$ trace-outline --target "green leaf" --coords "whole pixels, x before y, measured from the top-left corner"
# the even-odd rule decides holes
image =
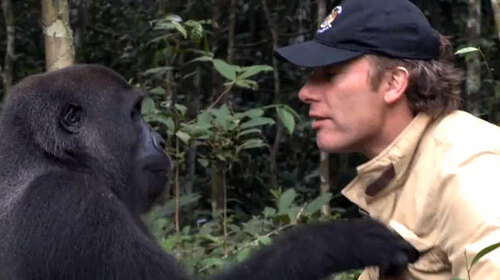
[[[240,113],[250,118],[255,118],[260,117],[265,114],[263,113],[266,112],[262,109],[258,108],[257,109],[253,109]]]
[[[473,259],[471,263],[471,267],[476,263],[484,256],[489,253],[500,247],[500,242],[498,242],[483,249],[479,252],[476,255]]]
[[[222,240],[221,237],[217,236],[214,236],[208,233],[209,234],[204,234],[199,237],[201,237],[216,244],[222,244]]]
[[[182,34],[185,39],[187,38],[187,32],[185,28],[178,22],[177,21],[173,21],[171,22],[178,32]]]
[[[332,194],[327,192],[328,193],[323,193],[319,196],[309,203],[307,205],[304,210],[304,214],[312,215],[319,211],[323,205],[327,204],[331,199],[332,198]]]
[[[209,138],[213,134],[211,130],[210,131],[211,126],[209,125],[204,125],[192,124],[194,125],[189,125],[183,128],[184,132],[188,133],[190,135],[195,138]]]
[[[275,122],[273,119],[264,117],[259,117],[257,118],[253,118],[241,124],[241,129],[245,129],[257,126],[270,125],[274,124]]]
[[[290,135],[294,133],[293,132],[295,127],[295,120],[293,115],[286,107],[278,106],[276,109],[279,117],[281,121],[287,130]]]
[[[258,89],[258,85],[255,81],[247,79],[243,80],[238,80],[240,79],[236,80],[235,81],[234,85],[239,86],[237,87],[245,88],[253,90],[257,90]]]
[[[152,89],[148,90],[148,93],[155,95],[164,95],[165,93],[165,89],[163,87],[159,86],[157,87],[156,87]]]
[[[154,114],[155,112],[155,103],[153,99],[148,97],[145,97],[142,102],[141,107],[141,113],[144,114]]]
[[[201,262],[203,266],[207,267],[218,266],[222,266],[224,265],[224,261],[222,259],[218,258],[208,258],[201,261]]]
[[[164,18],[166,21],[173,22],[182,22],[182,18],[178,15],[174,14],[169,14],[164,17]]]
[[[296,224],[297,220],[297,217],[299,213],[301,207],[293,206],[288,209],[287,214],[290,220],[290,224]]]
[[[259,148],[267,146],[263,141],[262,139],[252,139],[248,140],[238,147],[239,150],[250,149],[255,148]]]
[[[199,45],[203,36],[203,34],[204,30],[202,25],[198,22],[193,20],[190,20],[186,22],[185,21],[184,25],[190,28],[190,40],[194,42],[195,44]]]
[[[209,164],[209,161],[205,159],[198,159],[198,161],[203,167],[207,168]]]
[[[209,56],[202,56],[197,58],[196,58],[192,60],[191,60],[185,64],[187,64],[193,62],[212,62],[213,60],[213,58]]]
[[[216,70],[223,76],[228,79],[232,81],[236,79],[236,71],[237,67],[233,65],[228,64],[224,61],[219,59],[213,59],[213,65]]]
[[[275,216],[276,214],[276,209],[269,207],[265,207],[264,211],[263,212],[264,217],[269,218],[271,218]]]
[[[230,229],[230,233],[234,233],[236,234],[241,232],[240,226],[239,228],[237,225],[231,224],[227,224],[227,227]]]
[[[163,67],[159,67],[151,68],[145,71],[144,74],[147,75],[163,75],[167,72],[176,68],[169,66],[165,66]]]
[[[186,226],[184,227],[183,227],[182,231],[181,231],[183,235],[188,235],[190,232],[191,228],[190,226]]]
[[[243,231],[253,236],[258,236],[258,234],[262,225],[261,225],[257,219],[253,219],[246,223],[244,223]]]
[[[271,244],[271,242],[272,242],[270,237],[266,236],[262,236],[258,238],[258,241],[263,245],[267,246]]]
[[[191,139],[191,136],[188,134],[181,131],[177,131],[176,135],[180,140],[186,144],[188,144],[190,139]]]
[[[244,130],[237,135],[238,138],[243,136],[246,135],[254,133],[260,134],[263,132],[259,129],[257,128],[254,128],[250,129]]]
[[[173,125],[173,122],[171,118],[171,117],[165,115],[159,114],[156,114],[152,115],[152,120],[162,124],[164,124],[168,129],[171,124],[171,120]]]
[[[196,193],[193,193],[189,194],[181,195],[179,199],[179,207],[183,207],[189,205],[198,203],[199,199],[201,198],[200,194]],[[162,210],[160,215],[167,216],[169,216],[175,212],[176,202],[175,200],[169,200],[165,205],[165,206],[161,208]]]
[[[204,125],[211,125],[211,121],[213,120],[213,115],[214,115],[212,110],[208,111],[204,111],[197,116],[197,125],[203,126]]]
[[[162,243],[162,247],[168,250],[171,250],[182,241],[182,237],[180,235],[176,234],[175,234],[167,237]]]
[[[464,47],[466,48],[462,48],[458,50],[453,54],[458,55],[459,55],[468,53],[480,51],[480,49],[473,47]]]
[[[238,76],[239,79],[245,79],[255,75],[261,72],[264,72],[273,71],[273,68],[267,65],[255,65],[248,67],[244,67],[241,69],[243,73]]]
[[[175,29],[174,25],[170,22],[161,21],[155,20],[157,21],[151,21],[151,23],[154,27],[154,30],[170,30]],[[172,34],[169,34],[164,37],[170,37],[168,36]],[[147,42],[149,43],[153,42],[151,41]],[[158,39],[157,37],[156,39]]]
[[[166,127],[167,125],[167,130],[173,133],[175,130],[175,124],[172,118],[168,118],[165,122]]]
[[[185,115],[187,111],[187,107],[181,104],[175,104],[175,108],[179,111],[181,115]]]
[[[236,257],[236,261],[240,263],[243,262],[249,258],[251,253],[251,249],[249,248],[245,248],[238,252],[238,253]]]
[[[278,202],[278,207],[280,215],[281,214],[287,213],[294,200],[296,196],[296,193],[294,189],[290,188],[282,194]]]
[[[215,124],[220,126],[224,128],[224,130],[228,130],[230,128],[230,124],[234,119],[234,118],[231,114],[227,105],[228,104],[225,104],[216,110],[213,110],[212,113],[215,117]]]

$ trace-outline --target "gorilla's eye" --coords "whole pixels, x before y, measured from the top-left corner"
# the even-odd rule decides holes
[[[82,110],[81,106],[74,104],[67,104],[63,110],[60,121],[61,124],[68,132],[75,133],[78,131],[80,124],[82,114]]]
[[[137,121],[141,116],[141,108],[142,100],[140,101],[138,101],[134,106],[131,112],[131,116],[132,120]]]

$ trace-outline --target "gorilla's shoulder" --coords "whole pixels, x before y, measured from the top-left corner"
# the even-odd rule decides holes
[[[13,229],[29,229],[40,234],[46,234],[56,239],[81,238],[85,240],[108,234],[107,228],[113,227],[118,228],[124,228],[131,223],[126,210],[117,197],[94,176],[80,173],[62,170],[54,170],[45,173],[35,178],[28,186],[17,203],[13,212]]]
[[[114,197],[110,191],[100,182],[96,176],[83,173],[57,169],[47,171],[39,175],[33,179],[26,189],[21,199],[20,205],[42,207],[48,212],[52,206],[59,209],[65,205],[68,210],[74,207],[74,203],[78,201],[87,203],[91,202],[95,203],[99,200],[105,197]],[[49,204],[45,203],[48,201],[52,202]]]

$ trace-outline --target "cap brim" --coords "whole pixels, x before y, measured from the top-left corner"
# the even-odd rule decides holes
[[[339,49],[327,46],[315,41],[307,41],[302,43],[277,49],[274,54],[279,59],[284,60],[300,66],[309,67],[322,67],[341,63],[360,56],[364,53],[352,51]]]

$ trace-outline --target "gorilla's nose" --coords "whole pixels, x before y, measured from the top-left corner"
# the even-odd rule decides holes
[[[165,150],[166,147],[164,138],[158,133],[154,131],[151,131],[150,133],[154,147],[160,150]]]

